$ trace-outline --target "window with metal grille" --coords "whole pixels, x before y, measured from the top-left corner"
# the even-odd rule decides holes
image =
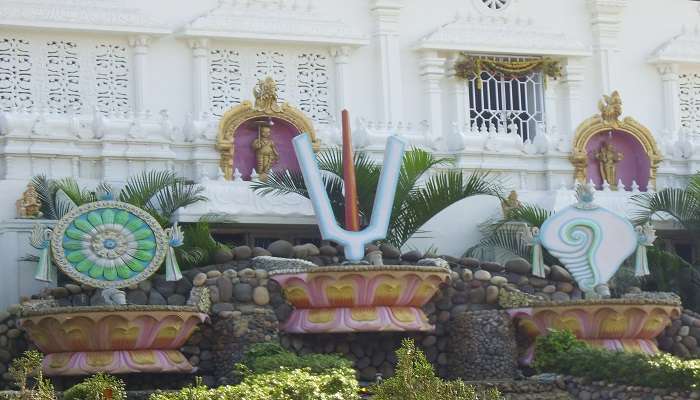
[[[469,102],[470,106],[469,112],[471,125],[479,129],[497,129],[502,125],[511,130],[514,128],[524,140],[533,139],[538,125],[544,123],[544,89],[542,73],[533,73],[521,76],[512,76],[484,71],[481,74],[482,83],[480,88],[477,87],[476,77],[468,81]],[[504,58],[501,60],[512,61],[519,61],[523,58]]]

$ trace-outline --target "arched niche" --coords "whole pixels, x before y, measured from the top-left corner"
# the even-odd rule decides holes
[[[252,142],[257,136],[257,121],[270,121],[274,123],[271,136],[280,154],[280,160],[273,166],[272,170],[287,169],[298,170],[298,165],[291,141],[293,137],[301,133],[309,134],[315,151],[321,147],[312,123],[304,113],[287,103],[279,104],[277,100],[277,89],[273,79],[269,77],[258,82],[254,90],[255,104],[247,100],[232,108],[225,113],[220,120],[216,147],[221,156],[220,165],[226,179],[231,181],[235,169],[238,169],[244,179],[248,179],[255,164],[255,153],[251,146]]]
[[[609,96],[605,96],[598,105],[600,113],[591,117],[580,124],[576,131],[573,146],[573,152],[570,159],[575,168],[575,181],[582,183],[592,180],[597,187],[602,187],[603,181],[600,163],[596,156],[606,142],[611,144],[615,151],[622,154],[622,159],[616,165],[617,179],[622,181],[626,188],[630,188],[634,180],[642,191],[655,187],[657,169],[662,159],[661,153],[652,134],[648,129],[633,118],[628,116],[621,120],[619,118],[622,112],[622,103],[618,91]],[[609,182],[614,187],[618,182]]]

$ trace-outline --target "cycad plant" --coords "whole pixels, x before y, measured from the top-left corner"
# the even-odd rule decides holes
[[[635,224],[642,224],[651,220],[653,216],[659,214],[662,216],[669,216],[680,224],[683,228],[687,230],[693,242],[695,251],[695,258],[694,262],[697,263],[700,252],[700,171],[691,177],[686,188],[668,188],[655,192],[649,192],[638,195],[633,198],[633,202],[637,205],[639,210],[635,216]]]
[[[467,251],[468,256],[484,258],[487,252],[498,251],[510,257],[515,256],[531,260],[532,248],[524,238],[524,232],[533,227],[540,228],[547,218],[552,215],[552,211],[530,203],[523,203],[517,207],[509,209],[502,218],[497,219],[486,222],[480,228],[483,237],[478,244]],[[546,265],[560,264],[556,258],[543,249],[543,258]]]
[[[436,157],[423,149],[413,148],[404,154],[388,231],[385,241],[399,248],[427,222],[441,211],[456,202],[471,196],[480,195],[489,195],[501,197],[500,184],[487,173],[478,171],[466,176],[458,169],[441,169],[453,165],[453,159]],[[344,214],[343,175],[342,152],[337,149],[328,149],[317,153],[318,165],[337,221],[343,226]],[[375,193],[381,170],[381,166],[366,153],[356,151],[354,158],[361,225],[365,226],[370,220]],[[310,198],[301,171],[271,171],[266,182],[255,182],[252,187],[261,195],[278,195],[293,193]],[[439,169],[432,174],[431,169]]]
[[[93,191],[80,186],[74,178],[65,178],[57,180],[49,179],[42,175],[35,176],[32,180],[32,184],[36,190],[41,201],[44,218],[58,220],[71,210],[84,204],[96,201],[100,198],[113,199],[133,205],[147,211],[164,228],[171,226],[172,217],[178,209],[205,200],[202,186],[178,176],[173,171],[159,170],[143,172],[128,179],[124,186],[116,194],[110,185],[101,182]],[[198,223],[184,227],[185,239],[184,245],[175,249],[180,265],[185,268],[208,262],[219,245],[209,234],[206,223]]]

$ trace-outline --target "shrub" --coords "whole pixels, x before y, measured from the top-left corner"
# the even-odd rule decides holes
[[[279,400],[352,400],[358,398],[359,385],[354,376],[354,370],[347,368],[333,369],[321,374],[313,374],[309,368],[292,370],[284,369],[278,371],[248,375],[239,386],[225,386],[214,389],[208,389],[200,384],[172,393],[156,393],[150,396],[148,400],[268,400],[272,399]]]
[[[56,397],[54,388],[50,380],[44,378],[42,368],[43,355],[36,350],[24,351],[22,356],[13,360],[8,370],[9,373],[19,389],[19,394],[14,397],[24,400],[55,400]],[[34,377],[34,384],[31,388],[28,384],[30,377]],[[7,396],[9,399],[13,396]]]
[[[433,367],[422,352],[416,348],[415,343],[409,339],[404,339],[402,346],[397,352],[398,359],[395,376],[385,380],[373,388],[374,400],[432,400],[436,399],[447,400],[497,400],[501,398],[499,392],[493,389],[477,393],[477,390],[461,381],[445,381],[436,376]]]
[[[671,388],[681,390],[691,390],[700,388],[700,360],[683,360],[667,354],[661,354],[650,356],[639,353],[625,352],[618,352],[594,348],[578,340],[569,332],[552,331],[549,335],[538,338],[536,344],[536,357],[534,365],[539,372],[552,372],[598,380],[609,381],[627,385],[644,386],[655,388]]]
[[[247,351],[244,357],[245,370],[251,373],[263,373],[278,370],[282,368],[291,369],[302,369],[307,368],[313,373],[322,373],[334,369],[351,368],[353,363],[339,355],[321,354],[312,354],[301,356],[286,350],[276,343],[261,343],[253,346]]]
[[[64,392],[63,400],[102,400],[106,399],[121,400],[126,400],[126,392],[124,382],[120,379],[116,377],[102,373],[99,373],[86,379],[82,382],[73,386]]]

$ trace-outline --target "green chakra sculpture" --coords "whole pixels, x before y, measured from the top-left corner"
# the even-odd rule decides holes
[[[58,222],[53,231],[38,225],[34,230],[31,240],[33,246],[41,250],[40,260],[37,267],[36,278],[40,280],[51,280],[52,274],[51,256],[58,267],[65,273],[76,281],[98,288],[122,288],[141,282],[157,271],[161,264],[166,260],[166,279],[171,280],[178,280],[182,277],[172,249],[182,244],[182,233],[177,225],[164,230],[152,216],[143,210],[130,204],[114,201],[98,201],[81,206],[70,211]]]

